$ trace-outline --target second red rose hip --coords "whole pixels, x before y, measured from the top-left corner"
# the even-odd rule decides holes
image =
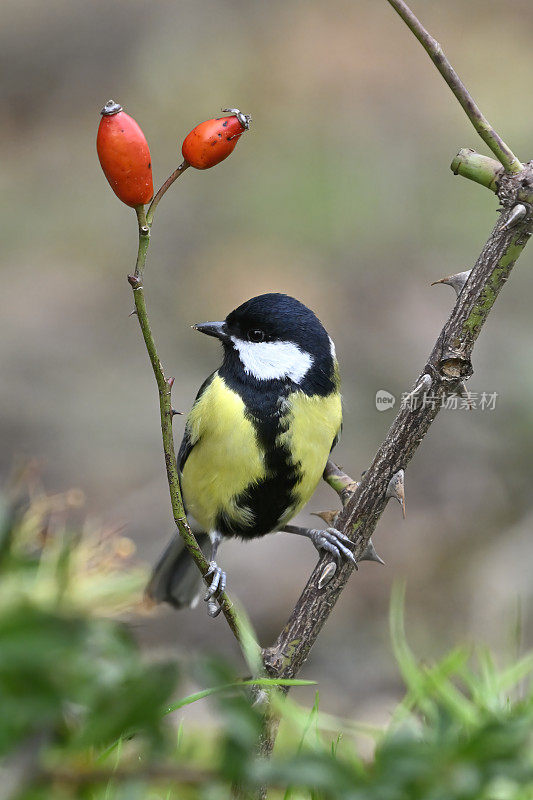
[[[211,119],[197,125],[186,137],[182,146],[182,155],[186,162],[197,169],[207,169],[216,165],[229,156],[235,147],[242,133],[249,128],[251,120],[250,116],[242,113],[237,109],[224,109],[224,114],[229,112],[230,116]]]

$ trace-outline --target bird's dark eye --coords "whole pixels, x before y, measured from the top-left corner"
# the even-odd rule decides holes
[[[257,343],[264,341],[265,335],[263,331],[259,329],[253,329],[248,331],[247,337],[250,342]]]

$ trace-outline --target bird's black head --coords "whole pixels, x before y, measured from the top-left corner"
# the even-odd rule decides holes
[[[334,387],[335,353],[333,342],[314,313],[298,300],[280,293],[269,293],[252,298],[231,312],[223,322],[202,324],[195,326],[200,331],[218,338],[223,342],[225,353],[225,367],[256,381],[279,380],[298,384],[310,391],[330,392]]]

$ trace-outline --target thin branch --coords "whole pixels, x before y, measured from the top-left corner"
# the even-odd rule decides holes
[[[209,566],[188,524],[182,499],[175,452],[172,425],[173,413],[171,399],[171,392],[174,379],[166,377],[159,357],[149,321],[142,281],[150,239],[150,228],[142,206],[136,209],[138,221],[139,240],[137,261],[134,274],[127,277],[132,288],[137,315],[158,388],[162,436],[167,477],[174,520],[186,547],[205,579]],[[243,638],[243,629],[234,606],[226,593],[217,598],[229,626],[241,646]],[[169,178],[162,187],[168,187],[174,181]],[[160,190],[162,196],[164,192]]]
[[[151,226],[156,209],[162,197],[170,187],[184,172],[190,165],[185,160],[166,180],[162,185],[152,200],[146,215],[147,224]]]
[[[323,479],[339,494],[343,507],[353,494],[359,483],[355,481],[341,469],[330,459],[327,463],[324,472]]]
[[[464,110],[475,129],[480,136],[500,162],[508,173],[517,173],[521,171],[523,166],[519,160],[492,127],[479,108],[446,57],[441,46],[428,32],[403,0],[387,0],[400,16],[423,47],[450,88]]]
[[[147,222],[144,206],[140,205],[135,208],[138,222],[139,240],[138,251],[134,274],[135,280],[142,282],[142,280],[146,263],[147,253],[150,242],[150,228]]]

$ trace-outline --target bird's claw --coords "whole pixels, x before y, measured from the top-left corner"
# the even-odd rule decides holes
[[[208,615],[212,618],[216,618],[220,614],[222,610],[222,606],[215,600],[211,599],[208,603],[207,608]]]
[[[354,545],[350,539],[335,528],[330,527],[324,530],[311,530],[311,538],[315,547],[318,551],[325,550],[333,555],[339,566],[343,557],[351,561],[357,570],[357,562],[353,554],[346,545]]]
[[[206,602],[210,601],[215,595],[220,595],[225,591],[226,583],[226,573],[217,565],[215,561],[210,561],[209,568],[205,575],[206,577],[212,575],[213,577],[205,595],[204,600]],[[210,612],[211,617],[216,615]]]

